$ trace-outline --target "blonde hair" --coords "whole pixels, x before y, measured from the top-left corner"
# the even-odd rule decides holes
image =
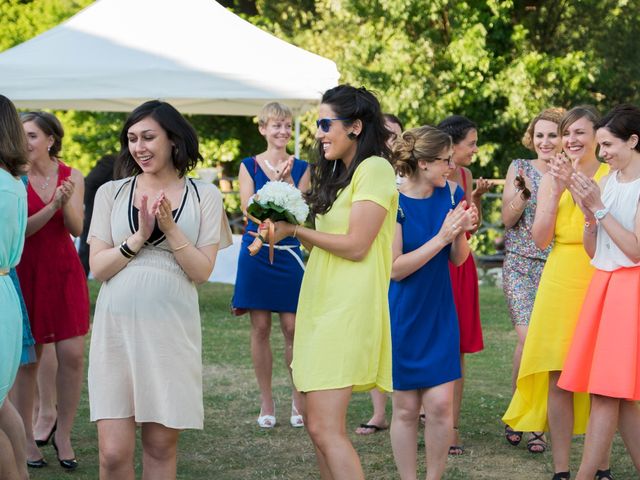
[[[397,173],[403,177],[410,177],[418,170],[418,161],[423,160],[429,163],[434,162],[443,149],[452,147],[452,140],[450,135],[432,126],[426,125],[420,127],[408,130],[402,133],[402,135],[396,139],[392,147],[391,158]]]
[[[258,122],[260,127],[265,127],[270,119],[292,119],[293,115],[291,109],[286,105],[282,103],[278,102],[269,102],[263,106],[258,116]]]
[[[560,136],[560,124],[565,113],[565,109],[552,107],[544,110],[531,120],[521,140],[523,146],[532,151],[536,151],[533,144],[533,139],[535,127],[538,121],[543,120],[552,122],[558,125],[558,133]]]

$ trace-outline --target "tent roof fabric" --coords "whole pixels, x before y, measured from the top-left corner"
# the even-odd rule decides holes
[[[170,102],[183,113],[231,115],[255,115],[266,101],[286,102],[297,114],[316,105],[325,90],[337,85],[339,74],[334,62],[287,43],[247,22],[212,0],[98,0],[62,24],[28,41],[0,54],[0,91],[21,108],[43,108],[100,111],[130,111],[144,101],[156,98]]]

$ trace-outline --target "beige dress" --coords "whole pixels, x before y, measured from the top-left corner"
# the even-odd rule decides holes
[[[148,244],[118,273],[102,284],[96,304],[90,349],[88,378],[91,421],[134,417],[136,422],[155,422],[174,429],[203,428],[201,329],[197,289],[178,264],[166,240],[162,236],[158,241]],[[223,207],[221,194],[214,185],[187,179],[181,204],[173,211],[176,222],[191,243],[197,247],[218,244],[220,250],[231,244],[231,232]],[[95,237],[115,247],[135,232],[133,202],[136,177],[106,183],[97,191],[88,242]]]

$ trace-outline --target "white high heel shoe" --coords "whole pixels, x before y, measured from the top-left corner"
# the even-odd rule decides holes
[[[304,427],[304,423],[303,416],[299,413],[294,404],[292,400],[291,411],[290,422],[291,426],[295,428]]]
[[[258,425],[262,428],[271,428],[275,427],[276,423],[275,410],[275,400],[273,404],[274,408],[273,407],[274,414],[272,415],[262,415],[262,410],[260,410],[260,414],[257,420]]]

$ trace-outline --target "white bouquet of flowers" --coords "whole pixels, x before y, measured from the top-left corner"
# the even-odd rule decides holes
[[[259,224],[257,237],[249,247],[250,255],[256,255],[265,242],[269,240],[269,254],[270,262],[273,263],[273,250],[274,222],[283,220],[296,225],[304,222],[308,216],[309,212],[308,206],[304,200],[301,191],[289,183],[281,181],[269,181],[249,199],[247,210],[247,216],[254,222]]]

